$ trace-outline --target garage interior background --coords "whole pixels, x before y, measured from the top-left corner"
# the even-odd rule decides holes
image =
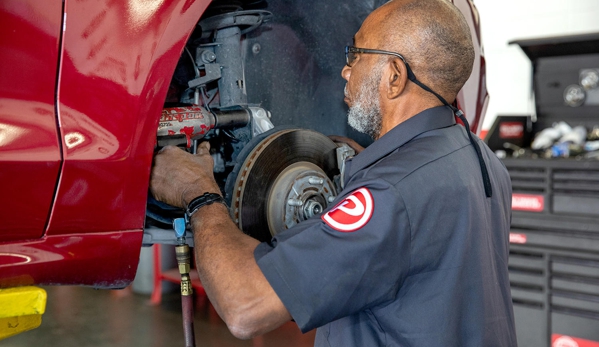
[[[487,66],[487,87],[491,96],[482,130],[488,130],[498,115],[520,115],[533,113],[535,106],[531,98],[531,62],[517,45],[508,45],[509,41],[523,39],[599,32],[599,0],[502,0],[473,0],[480,13],[484,50]],[[131,303],[114,299],[108,291],[94,292],[93,301],[84,301],[81,295],[88,292],[88,288],[56,287],[53,293],[58,297],[54,301],[61,304],[57,317],[45,319],[41,329],[1,342],[0,346],[34,346],[35,337],[39,336],[47,341],[61,341],[64,346],[84,345],[103,346],[130,345],[134,340],[146,345],[180,345],[181,332],[180,327],[180,308],[177,296],[166,298],[161,307],[161,315],[157,313],[158,309],[146,305],[147,297],[132,297]],[[311,344],[311,336],[298,337],[294,327],[271,334],[254,342],[227,341],[229,346],[246,346],[250,345],[271,346],[282,340],[295,343],[287,346],[307,346]],[[204,345],[222,345],[221,337],[229,337],[225,327],[217,324],[214,316],[207,315],[208,319],[197,326],[197,333]],[[72,332],[84,327],[84,323],[73,312],[94,312],[94,317],[89,319],[85,326],[90,328],[86,337],[73,337]],[[158,327],[156,334],[145,335],[147,326]],[[132,324],[120,325],[113,321],[115,315]],[[163,336],[161,340],[151,340],[156,335]],[[71,298],[72,305],[61,306]],[[105,331],[106,322],[110,322],[109,331]],[[216,331],[212,336],[207,334]]]
[[[531,62],[518,45],[508,45],[508,42],[514,40],[599,32],[599,0],[575,0],[571,1],[557,0],[506,0],[502,1],[484,0],[475,0],[481,19],[482,38],[487,66],[487,86],[490,96],[490,100],[483,126],[483,130],[488,130],[492,125],[497,115],[519,115],[532,114],[534,110],[534,103],[531,98]]]
[[[546,200],[549,204],[538,213],[513,210],[510,240],[510,275],[518,341],[520,346],[598,346],[597,316],[593,314],[582,317],[581,312],[591,307],[593,301],[576,300],[587,297],[578,294],[584,291],[585,281],[578,282],[580,273],[570,270],[560,272],[560,261],[565,259],[586,264],[580,267],[597,274],[597,243],[583,251],[580,247],[566,246],[562,240],[577,239],[578,235],[597,227],[597,206],[587,201],[581,204],[573,203],[582,197],[592,196],[591,201],[596,198],[597,161],[513,159],[504,161],[510,173],[515,194],[529,193]],[[569,2],[558,0],[509,0],[503,1],[475,0],[481,19],[482,39],[487,66],[487,88],[490,95],[490,100],[482,127],[483,133],[490,129],[498,116],[521,115],[535,115],[535,105],[532,90],[533,73],[531,61],[517,44],[509,45],[509,41],[599,33],[599,0],[581,0]],[[578,125],[577,110],[561,107],[564,122],[573,117],[571,126]],[[573,208],[567,213],[560,213],[557,203],[559,194],[566,196],[567,204]],[[527,245],[514,244],[511,239],[523,230],[530,237]],[[569,186],[560,191],[559,185],[564,182],[584,185],[578,192]],[[536,274],[530,275],[522,271],[522,264],[529,269],[535,268]],[[555,235],[562,235],[553,246],[546,241]],[[597,287],[593,288],[587,292],[596,302]],[[551,220],[555,225],[553,229],[542,223],[543,219]],[[578,279],[568,282],[564,287],[560,283],[563,278]],[[572,175],[581,174],[582,181],[571,180]],[[583,213],[584,208],[588,208],[593,219]],[[540,189],[534,189],[521,182],[526,181]],[[546,121],[538,130],[550,125],[551,121]],[[523,217],[530,218],[526,226],[522,222]],[[560,174],[567,176],[566,180],[559,181]],[[567,220],[573,223],[567,226],[560,222]],[[561,248],[571,247],[570,251],[564,252]],[[572,303],[579,304],[577,312]],[[538,237],[538,241],[531,241],[532,237]]]

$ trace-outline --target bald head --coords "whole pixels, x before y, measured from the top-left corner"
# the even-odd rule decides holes
[[[474,50],[468,24],[459,10],[447,0],[392,0],[379,8],[365,21],[361,31],[365,30],[367,34],[372,36],[377,48],[397,52],[404,56],[418,79],[443,96],[449,101],[453,100],[471,74],[474,58]]]

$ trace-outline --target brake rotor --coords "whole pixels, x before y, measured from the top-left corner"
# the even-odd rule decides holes
[[[334,199],[337,193],[332,178],[339,173],[336,160],[336,144],[324,135],[314,131],[302,129],[286,129],[269,133],[257,144],[247,144],[251,149],[238,163],[229,180],[235,180],[233,185],[227,184],[229,188],[226,194],[230,197],[231,215],[237,226],[247,234],[261,241],[267,241],[279,232],[322,212]]]

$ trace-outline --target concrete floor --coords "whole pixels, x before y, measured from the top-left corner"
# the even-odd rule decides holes
[[[135,294],[128,290],[119,291],[99,290],[83,287],[64,286],[66,287],[44,287],[48,294],[46,312],[43,316],[41,327],[0,341],[0,346],[5,347],[57,346],[64,347],[125,347],[148,346],[152,347],[173,346],[184,346],[181,321],[180,298],[178,293],[163,295],[162,303],[157,306],[149,305],[149,295]],[[314,331],[302,335],[295,323],[290,322],[271,332],[255,339],[245,341],[239,340],[232,336],[225,325],[211,306],[200,299],[196,300],[195,321],[196,347],[304,347],[313,346],[314,338]]]

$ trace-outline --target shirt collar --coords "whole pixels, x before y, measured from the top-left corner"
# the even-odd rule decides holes
[[[455,118],[453,112],[448,108],[444,106],[437,106],[423,111],[396,126],[361,152],[352,159],[348,174],[348,177],[352,177],[356,173],[366,167],[379,160],[419,135],[431,130],[447,127],[456,124]]]

